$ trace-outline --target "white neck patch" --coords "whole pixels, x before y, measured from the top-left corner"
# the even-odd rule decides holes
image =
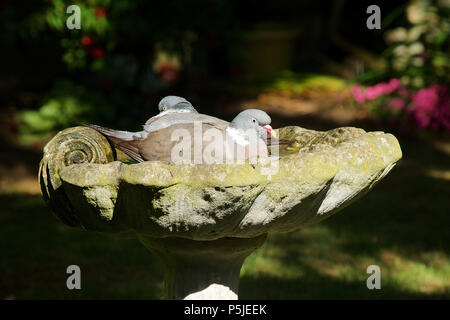
[[[238,145],[245,146],[249,145],[249,143],[250,143],[242,133],[237,129],[230,127],[229,126],[226,130],[227,134],[231,137],[233,141],[237,143]]]

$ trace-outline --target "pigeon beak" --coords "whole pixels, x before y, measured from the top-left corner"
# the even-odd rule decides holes
[[[269,125],[265,125],[264,127],[263,125],[263,130],[264,128],[267,132],[267,133],[276,138],[276,134],[272,127]]]

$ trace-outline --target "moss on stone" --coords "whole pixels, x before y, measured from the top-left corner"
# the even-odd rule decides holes
[[[369,132],[356,128],[339,128],[325,132],[312,131],[298,127],[279,128],[280,138],[293,140],[289,152],[278,160],[271,160],[270,164],[275,165],[276,171],[269,174],[262,164],[251,165],[247,163],[237,164],[193,165],[188,164],[178,165],[155,161],[150,161],[137,164],[127,164],[117,161],[104,164],[90,163],[76,164],[63,168],[60,173],[64,188],[86,227],[102,231],[131,228],[140,233],[156,237],[175,236],[201,240],[209,240],[224,237],[250,237],[269,232],[286,232],[320,220],[334,213],[369,190],[378,181],[385,176],[402,155],[397,139],[392,135],[379,132]]]

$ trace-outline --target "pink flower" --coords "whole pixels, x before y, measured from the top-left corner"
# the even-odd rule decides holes
[[[431,86],[420,90],[416,93],[411,96],[412,97],[412,101],[415,103],[416,107],[421,109],[428,110],[432,110],[435,106],[438,101],[439,97],[438,96],[438,89],[439,88],[434,85]]]
[[[429,127],[432,129],[436,130],[442,127],[447,130],[450,130],[450,98],[447,86],[438,84],[434,84],[429,87],[420,90],[411,96],[412,100],[412,115],[416,125],[419,128],[424,128]]]
[[[430,122],[430,115],[420,110],[416,110],[413,114],[413,117],[416,127],[420,129],[423,129],[429,126]]]
[[[401,84],[400,80],[396,78],[393,78],[389,81],[388,86],[390,92],[388,93],[391,93],[395,91],[400,88]]]
[[[377,98],[381,95],[382,95],[383,89],[383,88],[382,84],[378,84],[372,87],[368,87],[365,92],[365,97],[369,100],[373,100]]]
[[[404,87],[400,87],[398,91],[399,95],[403,97],[407,97],[409,95],[408,90]]]
[[[361,86],[357,85],[354,85],[352,88],[352,93],[355,100],[359,103],[363,103],[365,100],[364,90],[363,90]]]
[[[371,100],[373,100],[379,97],[384,95],[388,95],[394,92],[398,89],[400,88],[401,83],[399,79],[393,78],[388,82],[384,82],[374,85],[376,86],[369,87],[366,89],[365,94],[366,99]]]
[[[450,131],[450,91],[448,86],[443,84],[433,84],[426,88],[423,88],[414,93],[410,94],[406,88],[402,86],[400,80],[395,77],[386,82],[382,82],[370,87],[364,88],[358,85],[354,85],[351,90],[353,97],[359,104],[369,100],[374,100],[382,96],[389,96],[390,100],[387,107],[393,110],[398,110],[403,109],[411,118],[416,128],[437,130],[442,129]],[[391,118],[391,124],[397,123],[396,120],[397,115],[393,113],[393,118]],[[404,101],[411,101],[408,105]]]
[[[405,106],[405,102],[400,98],[396,98],[392,100],[391,100],[388,106],[393,109],[401,109]]]

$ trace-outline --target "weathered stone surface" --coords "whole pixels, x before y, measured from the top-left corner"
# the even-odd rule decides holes
[[[277,161],[278,171],[270,176],[263,173],[260,166],[253,167],[249,164],[217,165],[173,165],[161,162],[147,162],[136,164],[126,164],[119,162],[104,164],[91,163],[69,166],[60,172],[64,188],[72,204],[86,228],[104,231],[130,229],[156,237],[176,236],[199,240],[211,240],[223,237],[251,237],[270,232],[288,232],[326,218],[365,193],[389,171],[401,157],[400,145],[394,136],[380,132],[365,133],[362,129],[350,128],[340,128],[326,132],[318,132],[295,127],[287,127],[279,130],[281,137],[297,141],[290,147],[291,154],[283,156]]]
[[[165,281],[167,298],[172,299],[225,299],[232,300],[237,299],[240,269],[246,257],[263,244],[266,239],[266,234],[251,238],[222,238],[210,241],[198,241],[173,237],[157,238],[140,234],[138,238],[147,248],[159,256],[165,265]]]
[[[75,212],[64,191],[61,186],[60,171],[64,168],[73,164],[82,163],[106,163],[114,161],[114,151],[110,146],[107,140],[100,134],[94,130],[84,127],[73,127],[60,132],[44,147],[44,155],[39,168],[39,180],[43,196],[45,201],[55,214],[59,218],[65,223],[71,226],[79,226],[80,224],[77,212]]]
[[[289,147],[280,150],[281,159],[254,166],[247,163],[222,165],[173,165],[157,161],[129,164],[113,160],[122,160],[120,153],[112,149],[107,140],[91,128],[77,127],[62,131],[46,146],[40,168],[39,177],[44,198],[60,219],[67,224],[104,232],[133,232],[145,246],[160,256],[165,265],[166,297],[178,299],[237,299],[239,272],[245,258],[263,243],[268,232],[288,232],[319,221],[335,213],[368,191],[390,171],[402,155],[398,142],[394,136],[380,132],[368,132],[355,128],[339,128],[325,132],[319,132],[296,127],[286,127],[278,130],[280,138],[294,140]],[[268,175],[267,167],[277,169]]]

